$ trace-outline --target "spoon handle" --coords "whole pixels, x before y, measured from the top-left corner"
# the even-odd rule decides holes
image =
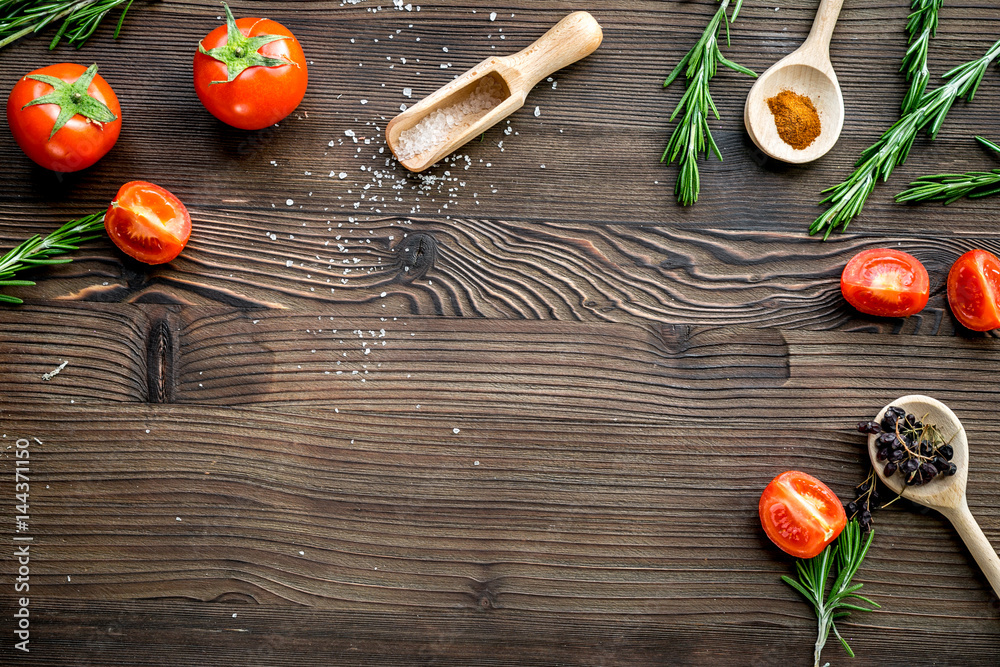
[[[825,59],[829,60],[829,46],[836,23],[843,4],[844,0],[822,0],[816,15],[810,32],[803,46],[819,52]]]
[[[974,518],[967,504],[964,500],[957,508],[942,511],[946,517],[951,521],[990,583],[996,593],[1000,596],[1000,558]]]
[[[538,82],[556,71],[585,57],[595,51],[602,42],[603,34],[601,27],[590,13],[583,11],[577,11],[566,16],[531,45],[519,52],[506,58],[507,64],[519,74],[521,80],[515,83],[517,90],[511,90],[512,94],[521,94],[523,98]]]

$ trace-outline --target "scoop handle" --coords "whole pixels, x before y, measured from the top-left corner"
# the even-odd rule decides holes
[[[964,498],[959,506],[952,509],[941,510],[954,526],[990,583],[995,592],[1000,596],[1000,558],[974,518]]]
[[[599,47],[603,38],[603,32],[599,24],[589,12],[577,11],[566,16],[531,45],[519,52],[506,58],[507,64],[520,75],[518,93],[525,95],[542,79],[563,68],[589,55]]]

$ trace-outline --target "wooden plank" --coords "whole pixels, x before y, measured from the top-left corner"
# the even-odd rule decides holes
[[[72,614],[132,600],[161,601],[132,608],[131,619],[148,612],[159,618],[178,610],[172,599],[214,603],[198,612],[215,618],[249,609],[289,609],[398,615],[496,614],[515,625],[548,614],[550,628],[592,615],[600,636],[639,624],[652,632],[676,622],[696,633],[703,626],[734,642],[751,628],[786,628],[796,640],[775,649],[787,656],[808,649],[812,612],[778,579],[791,565],[759,532],[755,503],[763,481],[792,464],[810,470],[845,497],[862,475],[857,435],[824,426],[804,433],[787,428],[651,425],[508,419],[282,413],[271,410],[109,404],[41,409],[4,406],[3,476],[12,479],[14,439],[30,438],[32,568],[31,592],[52,614],[71,597]],[[968,636],[985,649],[997,646],[1000,612],[967,552],[942,518],[898,503],[878,514],[876,543],[858,579],[886,609],[844,625],[860,652],[874,660],[887,637],[934,632]],[[992,542],[1000,544],[1000,511],[991,500],[1000,476],[1000,449],[986,444],[972,460],[969,502]],[[993,420],[975,426],[983,443],[998,442],[1000,422]],[[417,630],[413,641],[428,642],[435,631]],[[131,635],[141,632],[137,620],[124,619]],[[470,620],[482,634],[495,626]],[[295,611],[275,627],[303,617]],[[219,648],[215,634],[202,641]]]
[[[965,420],[992,419],[999,394],[997,339],[715,327],[653,327],[621,324],[463,318],[344,316],[335,311],[288,311],[60,303],[0,312],[0,378],[8,400],[66,404],[101,400],[336,409],[347,412],[532,417],[653,422],[715,419],[721,405],[733,419],[784,420],[814,406],[830,424],[849,425],[904,393],[928,393],[948,403]],[[64,361],[70,362],[58,376],[46,382],[41,377]]]
[[[378,131],[406,99],[401,91],[409,86],[420,97],[491,52],[521,48],[572,7],[568,2],[509,2],[514,17],[490,22],[484,11],[473,16],[464,3],[441,3],[417,12],[368,12],[372,5],[341,7],[339,2],[283,3],[281,17],[302,36],[312,61],[313,84],[300,112],[277,129],[248,134],[220,126],[190,94],[190,46],[218,22],[212,4],[153,3],[136,8],[118,45],[102,30],[91,47],[126,104],[126,139],[104,163],[84,174],[58,177],[35,170],[12,142],[0,144],[0,161],[32,179],[13,179],[3,192],[5,239],[41,225],[19,219],[26,207],[40,217],[55,209],[87,210],[102,208],[121,183],[139,172],[177,192],[207,224],[221,207],[239,207],[249,219],[292,198],[295,211],[316,219],[332,212],[340,222],[351,216],[412,215],[416,178],[385,166]],[[692,3],[603,2],[592,8],[605,25],[606,42],[598,53],[557,75],[558,89],[542,86],[512,122],[516,136],[494,130],[481,145],[468,148],[475,168],[460,172],[467,186],[420,206],[425,215],[473,218],[486,212],[499,219],[602,220],[701,228],[707,225],[801,235],[818,212],[819,192],[845,177],[859,153],[892,123],[905,85],[896,70],[905,48],[905,6],[895,2],[845,9],[832,48],[847,100],[847,119],[841,143],[826,159],[802,169],[763,163],[742,130],[742,105],[752,80],[728,71],[720,73],[714,95],[723,118],[713,129],[727,161],[704,163],[704,193],[696,209],[680,210],[670,197],[675,169],[658,163],[670,129],[667,119],[681,93],[679,88],[662,91],[660,83],[703,26],[710,7]],[[991,71],[972,105],[958,104],[936,143],[919,138],[910,161],[875,197],[853,229],[868,234],[912,235],[915,228],[930,236],[981,236],[997,219],[996,207],[985,201],[916,209],[891,204],[891,194],[922,173],[991,167],[992,159],[975,146],[971,135],[986,133],[1000,121],[1000,90]],[[734,29],[730,57],[761,72],[804,38],[815,2],[790,0],[780,10],[748,4]],[[946,7],[930,58],[934,77],[990,47],[1000,21],[991,2],[981,1]],[[160,95],[150,95],[127,46],[151,43]],[[38,39],[4,49],[8,72],[26,72],[37,66]],[[373,190],[359,200],[360,164],[393,173],[373,189],[387,201],[372,205]],[[359,159],[346,129],[374,139]],[[171,42],[159,40],[163,24],[175,26]],[[331,171],[351,174],[343,181],[327,177]],[[243,250],[263,236],[239,242]],[[163,136],[171,137],[170,151],[162,147]]]
[[[657,225],[642,226],[491,220],[382,220],[344,225],[280,214],[258,215],[253,222],[232,211],[213,219],[179,259],[164,267],[140,267],[133,261],[121,261],[109,241],[94,242],[69,265],[32,273],[40,285],[6,290],[27,299],[229,306],[247,308],[288,307],[300,310],[332,309],[343,315],[486,317],[493,319],[552,319],[568,321],[724,325],[822,330],[835,329],[953,335],[960,329],[947,306],[945,284],[951,264],[972,246],[1000,253],[1000,241],[951,236],[943,239],[885,237],[874,241],[909,252],[925,263],[931,277],[931,300],[920,316],[905,321],[859,315],[841,297],[838,277],[851,256],[874,243],[872,238],[843,239],[821,246],[801,235],[725,230],[680,231]],[[258,234],[263,229],[281,239],[239,249],[239,239]]]
[[[552,666],[556,665],[661,664],[715,667],[720,652],[738,655],[740,664],[761,667],[783,664],[806,664],[815,634],[806,619],[789,619],[778,624],[762,618],[746,624],[728,622],[726,615],[693,621],[685,614],[618,615],[611,619],[584,614],[558,617],[488,608],[472,610],[336,611],[299,607],[276,608],[250,604],[231,598],[203,604],[174,600],[84,603],[64,598],[40,600],[38,638],[32,641],[32,654],[21,657],[22,664],[45,664],[49,656],[68,650],[80,661],[124,666],[159,664],[165,654],[176,664],[244,665],[249,664],[292,665],[315,663],[371,667],[395,664]],[[978,655],[984,662],[1000,650],[997,639],[959,629],[931,653],[917,653],[905,660],[912,667],[946,664],[973,664]],[[857,667],[886,665],[885,645],[902,646],[912,639],[910,631],[852,624],[847,635],[859,655],[849,663]],[[835,665],[847,658],[838,646],[830,645],[823,656]],[[149,628],[157,628],[157,644],[149,641]]]

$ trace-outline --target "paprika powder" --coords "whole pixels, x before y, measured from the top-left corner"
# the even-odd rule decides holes
[[[810,98],[786,89],[781,91],[776,95],[766,100],[769,108],[774,117],[777,130],[780,138],[794,149],[801,150],[811,145],[821,132],[821,127],[819,115]]]

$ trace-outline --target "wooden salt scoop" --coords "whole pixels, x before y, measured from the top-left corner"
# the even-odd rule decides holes
[[[744,120],[748,134],[758,148],[770,157],[790,163],[806,163],[825,155],[837,142],[844,123],[844,103],[841,90],[829,56],[829,47],[833,31],[844,0],[822,0],[810,32],[804,43],[795,51],[779,61],[758,78],[748,95],[745,105]],[[821,130],[819,136],[806,148],[799,150],[793,148],[779,136],[774,118],[766,101],[784,90],[790,90],[811,100],[819,115]]]
[[[524,105],[527,94],[540,81],[556,71],[589,55],[601,44],[603,37],[602,29],[592,15],[582,10],[566,16],[529,47],[513,55],[502,57],[490,57],[397,116],[386,126],[386,138],[391,151],[399,158],[399,138],[401,133],[412,128],[431,112],[455,105],[470,96],[484,77],[492,77],[499,87],[502,102],[477,118],[469,126],[452,129],[445,140],[426,152],[399,161],[407,170],[421,172],[511,114]]]
[[[1000,595],[1000,558],[972,515],[966,500],[966,489],[969,455],[966,434],[962,425],[956,416],[946,405],[930,397],[919,395],[910,395],[899,398],[883,408],[874,421],[880,422],[889,406],[898,406],[923,422],[935,425],[946,442],[950,443],[954,451],[952,461],[957,467],[957,473],[951,477],[939,475],[921,486],[906,486],[900,473],[887,478],[883,474],[884,463],[876,460],[878,434],[869,435],[869,454],[875,470],[879,477],[890,490],[906,499],[938,511],[951,521],[995,591]]]

